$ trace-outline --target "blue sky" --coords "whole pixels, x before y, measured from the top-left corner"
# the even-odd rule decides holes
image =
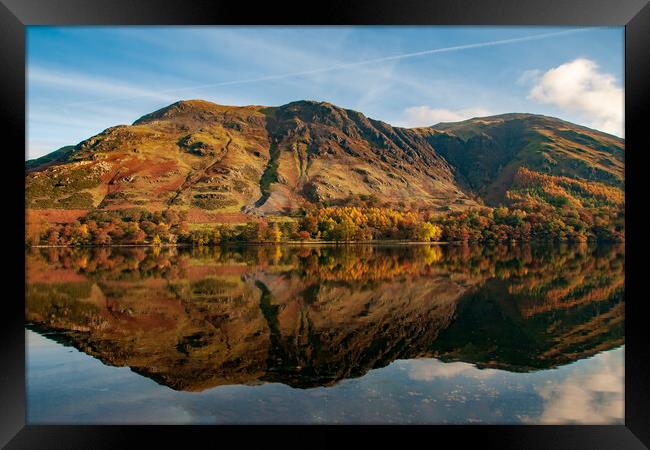
[[[53,27],[29,26],[27,33],[27,159],[41,156],[60,147],[76,143],[113,125],[130,123],[145,114],[182,99],[203,99],[229,105],[279,105],[302,99],[325,101],[363,112],[367,116],[401,126],[421,126],[507,112],[527,112],[551,115],[623,137],[624,32],[622,27],[598,28],[540,27],[134,27]]]

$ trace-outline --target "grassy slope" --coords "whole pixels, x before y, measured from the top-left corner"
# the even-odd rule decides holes
[[[131,126],[113,127],[72,147],[65,147],[41,158],[26,163],[26,200],[29,209],[116,209],[143,207],[153,210],[172,208],[184,210],[204,221],[219,221],[220,214],[231,219],[241,213],[281,214],[311,201],[336,202],[354,194],[375,195],[385,205],[416,202],[433,208],[442,207],[460,209],[476,205],[469,197],[476,193],[489,204],[499,204],[520,187],[514,185],[522,167],[540,174],[569,178],[609,186],[622,192],[624,181],[624,140],[550,117],[522,114],[509,114],[438,125],[429,128],[403,129],[369,119],[357,112],[338,108],[328,103],[296,102],[276,108],[222,106],[203,101],[179,102],[140,118]]]
[[[617,137],[549,117],[524,114],[508,114],[455,123],[439,124],[429,129],[419,129],[427,138],[467,179],[471,187],[484,197],[488,204],[496,204],[504,202],[520,168],[526,168],[539,173],[605,184],[622,190],[624,185],[624,141]]]

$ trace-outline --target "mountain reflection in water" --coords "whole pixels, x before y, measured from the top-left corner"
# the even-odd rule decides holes
[[[383,246],[266,246],[235,248],[154,248],[32,249],[27,254],[26,327],[114,366],[128,366],[135,372],[178,391],[200,391],[220,385],[254,385],[265,382],[279,383],[298,388],[329,386],[403,359],[436,358],[444,362],[455,361],[512,372],[530,372],[561,366],[624,344],[624,246],[584,246],[502,246],[490,247],[415,245]]]

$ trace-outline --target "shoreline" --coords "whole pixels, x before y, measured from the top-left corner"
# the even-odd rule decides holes
[[[216,245],[196,245],[183,243],[181,244],[162,244],[158,245],[148,244],[122,244],[100,245],[81,245],[77,246],[69,245],[32,245],[27,247],[32,248],[105,248],[128,247],[135,248],[139,247],[152,248],[168,248],[187,247],[191,248],[208,247],[258,246],[271,246],[288,245],[297,246],[320,245],[377,245],[381,244],[396,245],[446,245],[463,244],[462,240],[453,242],[443,241],[428,242],[422,241],[374,240],[376,241],[292,241],[270,242],[227,242]]]
[[[157,245],[149,244],[123,244],[101,245],[81,245],[77,246],[69,245],[36,245],[26,246],[26,248],[120,248],[124,247],[129,248],[199,248],[222,247],[235,247],[248,246],[252,247],[275,246],[335,246],[358,245],[379,245],[402,246],[425,245],[445,246],[460,245],[521,245],[525,244],[542,245],[552,245],[567,244],[571,245],[582,244],[590,245],[615,244],[624,244],[626,241],[607,241],[603,242],[593,241],[582,242],[566,241],[561,242],[547,241],[521,241],[511,240],[492,242],[468,241],[430,241],[432,242],[418,241],[383,240],[367,241],[315,241],[292,241],[270,242],[227,242],[216,245],[196,245],[184,243],[178,244],[161,244]]]

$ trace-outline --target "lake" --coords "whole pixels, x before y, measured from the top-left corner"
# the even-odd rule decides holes
[[[432,245],[251,246],[239,248],[34,248],[27,251],[26,341],[27,349],[27,419],[29,424],[173,424],[296,423],[529,424],[624,424],[624,245],[537,245],[482,246]]]

